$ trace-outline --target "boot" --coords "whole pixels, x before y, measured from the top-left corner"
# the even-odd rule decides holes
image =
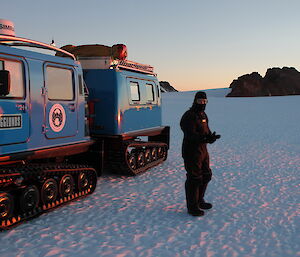
[[[204,212],[203,211],[199,209],[198,203],[199,197],[199,180],[187,179],[185,183],[186,202],[187,204],[188,213],[194,216],[203,216],[204,214]]]
[[[199,200],[198,205],[200,209],[206,209],[204,210],[210,209],[212,208],[212,204],[211,203],[205,202],[204,197],[205,193],[208,183],[206,183],[202,184],[199,188]]]
[[[204,211],[203,211],[199,209],[195,210],[191,211],[193,210],[188,210],[188,213],[193,216],[203,216],[204,215]]]
[[[210,203],[206,202],[203,202],[199,203],[199,208],[201,209],[208,210],[206,209],[210,209],[214,206]]]

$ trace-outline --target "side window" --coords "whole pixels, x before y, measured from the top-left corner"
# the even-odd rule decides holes
[[[58,67],[47,66],[46,71],[46,82],[48,93],[48,98],[51,100],[72,100],[74,99],[73,80],[73,74],[72,70]]]
[[[18,61],[8,60],[0,60],[0,70],[5,70],[9,71],[10,77],[10,93],[2,98],[24,98],[25,95],[24,84],[23,64],[22,63]]]
[[[154,100],[154,92],[153,85],[151,84],[146,84],[146,90],[147,102],[153,102]]]
[[[78,75],[79,87],[79,95],[83,95],[84,93],[84,89],[83,85],[82,76],[80,75]]]
[[[132,82],[131,80],[130,84],[131,100],[134,101],[140,101],[140,95],[139,84],[136,82]]]
[[[157,92],[158,98],[160,98],[161,90],[160,89],[160,85],[157,85]]]

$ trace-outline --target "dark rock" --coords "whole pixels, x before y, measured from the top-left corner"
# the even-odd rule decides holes
[[[259,73],[255,72],[250,74],[244,75],[233,81],[230,86],[232,90],[226,97],[244,97],[267,96],[273,96],[296,95],[300,95],[300,73],[294,68],[283,67],[282,69],[278,68],[271,68],[267,70],[265,77],[262,77]]]
[[[165,81],[160,81],[159,84],[160,82],[161,92],[165,93],[163,92],[178,92],[178,90],[177,90],[172,86],[171,86],[169,82]]]
[[[261,87],[263,79],[261,75],[256,72],[252,72],[254,73],[244,75],[235,80],[230,84],[230,88],[232,88],[232,91],[226,96],[258,96],[260,95]]]

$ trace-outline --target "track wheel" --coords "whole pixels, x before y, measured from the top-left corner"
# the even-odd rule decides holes
[[[157,153],[158,151],[158,157],[161,158],[162,158],[164,153],[163,152],[163,147],[158,147]]]
[[[34,210],[38,205],[39,201],[39,192],[37,187],[33,185],[27,187],[22,190],[20,198],[20,207],[23,212],[26,212]]]
[[[41,189],[41,197],[44,204],[49,203],[51,203],[55,201],[57,197],[58,193],[58,189],[57,182],[53,179],[50,178],[45,181]]]
[[[146,149],[145,154],[145,161],[146,163],[150,163],[151,161],[151,153],[150,149]]]
[[[65,197],[71,195],[73,193],[74,189],[74,180],[72,176],[68,174],[65,174],[61,179],[59,183],[59,192],[61,196],[61,197]]]
[[[153,147],[151,151],[151,154],[152,160],[157,160],[157,148],[155,147]]]
[[[89,183],[89,182],[86,172],[80,172],[79,176],[78,177],[78,185],[79,191],[82,191],[88,189]]]
[[[134,170],[137,168],[137,163],[136,159],[135,154],[129,154],[128,157],[128,164],[131,169]]]
[[[167,147],[163,147],[163,156],[162,156],[165,161],[167,158],[168,151]]]
[[[11,217],[13,212],[14,207],[13,196],[12,198],[11,194],[5,192],[1,192],[3,193],[0,193],[0,219],[5,219]]]
[[[145,157],[144,152],[140,152],[138,155],[137,161],[138,167],[143,167],[145,164]]]
[[[90,175],[90,185],[91,191],[92,193],[95,189],[97,184],[97,172],[94,170]]]

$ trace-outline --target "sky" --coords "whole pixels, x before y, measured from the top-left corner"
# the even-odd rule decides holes
[[[242,75],[256,71],[264,76],[267,69],[273,67],[294,67],[300,71],[300,17],[299,13],[300,5],[300,0],[253,0],[249,1],[241,0],[185,0],[154,0],[150,1],[132,0],[75,0],[53,1],[35,0],[12,0],[1,2],[0,18],[14,21],[17,36],[28,38],[48,43],[54,38],[56,45],[60,47],[66,44],[80,45],[85,44],[102,44],[111,46],[118,43],[127,44],[129,60],[153,65],[160,81],[167,81],[178,90],[183,91],[228,87],[233,80]]]

